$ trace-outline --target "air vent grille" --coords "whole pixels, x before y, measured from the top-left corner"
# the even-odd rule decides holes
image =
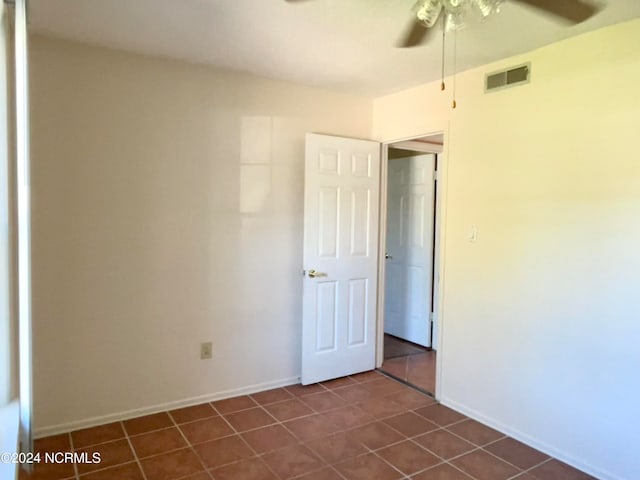
[[[521,65],[502,70],[496,72],[490,73],[485,76],[485,91],[487,92],[523,84],[530,82],[531,64],[527,64]]]

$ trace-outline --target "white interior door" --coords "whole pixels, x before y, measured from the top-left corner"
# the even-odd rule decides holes
[[[431,336],[430,313],[432,309],[433,235],[435,154],[421,154],[414,156],[389,160],[388,167],[387,212],[385,300],[384,332],[426,347],[431,347]]]
[[[302,384],[308,384],[369,370],[375,368],[375,355],[379,202],[380,144],[376,142],[313,134],[306,136],[304,228],[304,264],[302,351]]]

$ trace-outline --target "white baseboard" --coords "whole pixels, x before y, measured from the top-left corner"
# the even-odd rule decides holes
[[[536,439],[477,411],[448,398],[444,397],[439,402],[475,420],[493,428],[527,445],[540,451],[601,480],[628,480],[600,470],[580,459],[575,458],[546,443]]]
[[[291,385],[300,383],[300,377],[292,377],[290,378],[267,382],[195,397],[124,411],[106,415],[95,417],[59,424],[49,426],[39,427],[34,430],[34,438],[39,438],[62,433],[67,433],[76,430],[124,420],[169,410],[186,407],[233,397],[255,393],[267,390]]]

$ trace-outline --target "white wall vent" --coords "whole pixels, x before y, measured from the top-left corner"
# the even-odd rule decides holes
[[[530,83],[531,69],[531,64],[529,63],[528,63],[489,73],[485,75],[485,92],[493,91],[527,83]]]

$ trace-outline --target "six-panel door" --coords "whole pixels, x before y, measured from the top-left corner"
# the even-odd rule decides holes
[[[380,144],[376,142],[313,134],[306,136],[304,228],[304,266],[302,348],[302,384],[308,384],[339,377],[375,368],[375,338],[379,205]]]
[[[435,156],[431,154],[422,154],[414,156],[389,160],[388,168],[386,252],[388,256],[386,264],[384,332],[429,348],[432,344],[429,314],[432,310],[431,299],[433,264],[434,187]]]

